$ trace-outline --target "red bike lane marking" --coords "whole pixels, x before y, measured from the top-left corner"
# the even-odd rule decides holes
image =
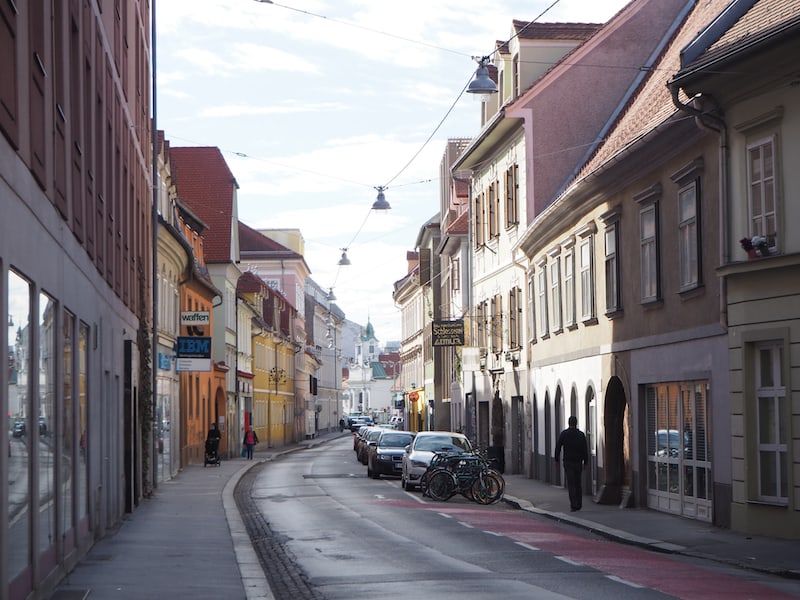
[[[477,511],[473,509],[451,508],[438,504],[433,508],[438,512],[445,513],[475,528],[493,532],[552,554],[648,588],[686,600],[716,600],[721,597],[734,600],[770,599],[783,600],[797,597],[763,585],[668,558],[655,552],[603,540],[588,539],[554,526],[511,513]]]

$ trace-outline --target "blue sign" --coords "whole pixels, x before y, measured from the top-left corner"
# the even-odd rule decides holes
[[[167,371],[172,369],[171,356],[168,354],[164,354],[160,352],[158,354],[158,368],[161,370],[165,370]]]
[[[177,358],[211,358],[211,337],[180,336],[177,340]]]

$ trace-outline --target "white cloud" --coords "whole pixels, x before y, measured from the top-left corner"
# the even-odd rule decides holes
[[[463,97],[449,110],[475,69],[471,54],[486,55],[511,34],[511,19],[530,20],[543,11],[553,0],[499,0],[490,6],[479,0],[406,0],[402,3],[371,0],[303,0],[295,9],[247,0],[165,0],[158,3],[158,123],[171,143],[220,146],[239,185],[239,217],[251,226],[300,228],[306,241],[306,260],[316,281],[325,288],[334,285],[339,305],[350,319],[364,324],[369,316],[381,341],[400,338],[400,317],[391,297],[392,285],[407,273],[406,252],[413,249],[421,225],[439,210],[439,166],[446,137],[471,137],[480,131],[479,105]],[[603,21],[625,4],[624,0],[560,0],[541,21]],[[386,198],[393,208],[385,214],[369,212],[378,186],[389,183]],[[348,246],[352,267],[337,268],[342,246]],[[436,135],[422,148],[437,127]]]

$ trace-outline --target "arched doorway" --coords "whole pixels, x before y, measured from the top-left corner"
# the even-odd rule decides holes
[[[603,476],[604,481],[597,501],[602,504],[622,504],[630,492],[630,474],[629,470],[630,462],[626,452],[627,442],[625,433],[628,416],[626,394],[621,380],[614,375],[609,381],[606,391],[604,403],[604,453]]]
[[[589,467],[586,472],[585,489],[589,491],[593,496],[598,492],[597,477],[597,442],[598,438],[597,425],[597,415],[596,398],[594,390],[591,385],[586,389],[585,400],[585,411],[586,416],[585,429],[589,454]]]

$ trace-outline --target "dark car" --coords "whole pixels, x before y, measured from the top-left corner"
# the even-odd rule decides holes
[[[375,444],[367,445],[367,475],[371,478],[380,478],[381,475],[400,476],[402,471],[402,460],[405,448],[413,442],[415,433],[409,431],[387,430],[382,431]]]
[[[22,437],[26,434],[26,426],[24,421],[15,421],[13,425],[12,433],[13,437],[17,438]]]
[[[361,425],[353,434],[353,450],[358,453],[360,443],[362,439],[366,432],[371,426],[367,425]]]
[[[367,449],[369,445],[375,443],[383,430],[382,428],[374,427],[368,427],[364,432],[359,442],[356,452],[358,461],[365,465],[367,464]]]

